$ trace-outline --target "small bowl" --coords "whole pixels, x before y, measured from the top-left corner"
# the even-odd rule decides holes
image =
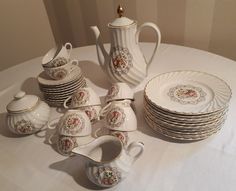
[[[101,102],[99,97],[92,88],[88,87],[84,87],[86,88],[80,88],[75,91],[72,96],[69,96],[64,102],[64,108],[68,109],[69,108],[73,109],[88,106],[97,106],[101,105]],[[70,101],[68,100],[71,100],[71,102],[69,106],[66,104]]]
[[[128,99],[129,100],[134,100],[134,94],[132,90],[126,83],[119,82],[117,83],[113,83],[111,87],[109,89],[105,98],[105,99],[107,103],[112,101]]]
[[[50,78],[55,80],[59,80],[63,79],[72,72],[75,68],[75,67],[79,67],[77,66],[78,64],[78,60],[73,60],[63,65],[58,67],[46,68],[44,66],[44,69],[46,73]]]
[[[55,121],[59,119],[59,120],[56,126],[57,130],[59,135],[69,136],[76,137],[81,137],[91,135],[92,130],[91,125],[91,123],[88,117],[85,112],[78,110],[69,110],[61,117],[53,120],[48,123],[48,128],[50,129],[54,129],[53,124],[55,124]]]
[[[61,46],[55,47],[49,50],[43,58],[42,61],[42,66],[47,68],[50,67],[56,67],[57,63],[56,60],[59,61],[58,58],[67,60],[68,63],[72,49],[72,44],[68,42],[63,46]]]

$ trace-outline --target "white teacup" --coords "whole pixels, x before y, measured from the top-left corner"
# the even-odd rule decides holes
[[[123,144],[125,146],[127,145],[129,140],[129,136],[128,136],[130,132],[124,131],[119,131],[113,130],[102,128],[98,128],[94,133],[94,137],[97,137],[95,138],[105,135],[111,135],[118,138]]]
[[[93,140],[95,139],[91,136],[81,137],[68,136],[62,135],[58,135],[57,142],[56,141],[57,147],[57,149],[59,153],[65,156],[69,156],[72,155],[72,150],[77,147],[82,145],[87,144]]]
[[[100,115],[104,117],[105,126],[109,129],[111,130],[122,131],[135,131],[137,128],[137,119],[135,114],[133,110],[130,105],[131,104],[131,100],[125,100],[121,101],[113,101],[109,103],[101,110]]]
[[[60,80],[64,78],[68,75],[74,70],[75,66],[78,66],[78,60],[72,60],[63,65],[58,67],[48,68],[44,68],[45,71],[47,75],[51,78],[55,80]]]
[[[109,89],[105,98],[105,99],[107,103],[111,101],[119,100],[130,99],[128,100],[133,100],[134,98],[134,94],[132,90],[126,83],[119,82],[117,83],[113,83],[111,87]]]
[[[59,120],[57,124],[56,127],[59,135],[79,137],[91,135],[92,130],[91,125],[91,123],[88,117],[85,112],[78,110],[68,110]],[[54,121],[59,119],[56,119],[51,121],[48,124],[49,129],[53,129],[56,128],[51,125],[55,123],[56,122]]]
[[[68,62],[69,60],[72,49],[72,44],[68,42],[63,46],[57,47],[55,47],[49,50],[45,56],[43,57],[42,62],[42,66],[45,68],[57,67],[62,65],[64,59],[64,63]]]
[[[93,106],[89,106],[81,107],[79,109],[85,112],[89,118],[92,124],[96,122],[100,119],[100,115],[99,115],[101,110],[101,106],[97,105]]]
[[[78,108],[88,106],[92,106],[101,105],[101,102],[99,97],[92,88],[88,87],[84,87],[86,88],[80,88],[75,91],[72,96],[69,96],[64,102],[64,108]],[[71,102],[69,106],[67,104],[70,99],[71,101]]]

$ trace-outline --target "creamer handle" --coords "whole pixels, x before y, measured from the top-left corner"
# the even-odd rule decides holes
[[[149,27],[153,29],[156,33],[156,37],[157,37],[155,46],[152,56],[151,56],[149,61],[147,62],[147,66],[149,66],[152,61],[159,46],[161,41],[161,33],[157,25],[153,23],[149,22],[145,22],[147,23],[143,23],[137,30],[136,35],[136,40],[137,44],[139,41],[139,37],[140,33],[144,27]]]
[[[130,156],[133,157],[134,160],[138,159],[143,152],[144,150],[144,143],[140,142],[133,142],[129,144],[127,148],[127,151]],[[133,148],[135,148],[135,147],[139,148],[139,150],[135,155],[131,155],[131,153],[130,153]]]

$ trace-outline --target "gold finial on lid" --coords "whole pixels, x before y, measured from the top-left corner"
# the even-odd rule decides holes
[[[117,14],[118,12],[119,17],[122,17],[124,13],[124,11],[123,6],[122,8],[120,4],[117,9]]]

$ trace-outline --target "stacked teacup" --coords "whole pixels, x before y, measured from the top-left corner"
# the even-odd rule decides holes
[[[44,71],[40,73],[37,79],[39,84],[40,89],[43,93],[45,99],[50,105],[55,106],[61,106],[66,98],[69,96],[78,88],[86,86],[86,82],[81,70],[78,65],[78,60],[70,60],[70,56],[72,49],[71,43],[67,43],[62,46],[58,46],[57,48],[53,48],[43,57],[42,64]]]
[[[90,120],[92,124],[99,120],[99,115],[101,108],[101,102],[99,97],[91,87],[83,87],[85,88],[80,88],[78,89],[70,96],[64,101],[64,108],[69,109],[77,109],[82,111],[86,113]],[[70,104],[67,103],[70,102]]]
[[[109,89],[105,99],[107,105],[101,110],[100,115],[104,117],[105,128],[109,129],[109,134],[110,134],[117,137],[122,141],[124,145],[126,145],[128,141],[128,132],[137,130],[137,119],[135,114],[131,106],[131,103],[134,99],[133,91],[131,89],[126,83],[114,83]]]
[[[77,110],[68,110],[59,120],[59,122],[57,118],[49,123],[49,129],[53,129],[53,123],[56,119],[58,121],[56,127],[57,132],[56,133],[57,140],[56,143],[58,151],[61,154],[67,156],[72,154],[71,150],[81,145],[86,144],[94,139],[91,136],[92,129],[91,128],[91,123],[88,117],[83,111]]]

